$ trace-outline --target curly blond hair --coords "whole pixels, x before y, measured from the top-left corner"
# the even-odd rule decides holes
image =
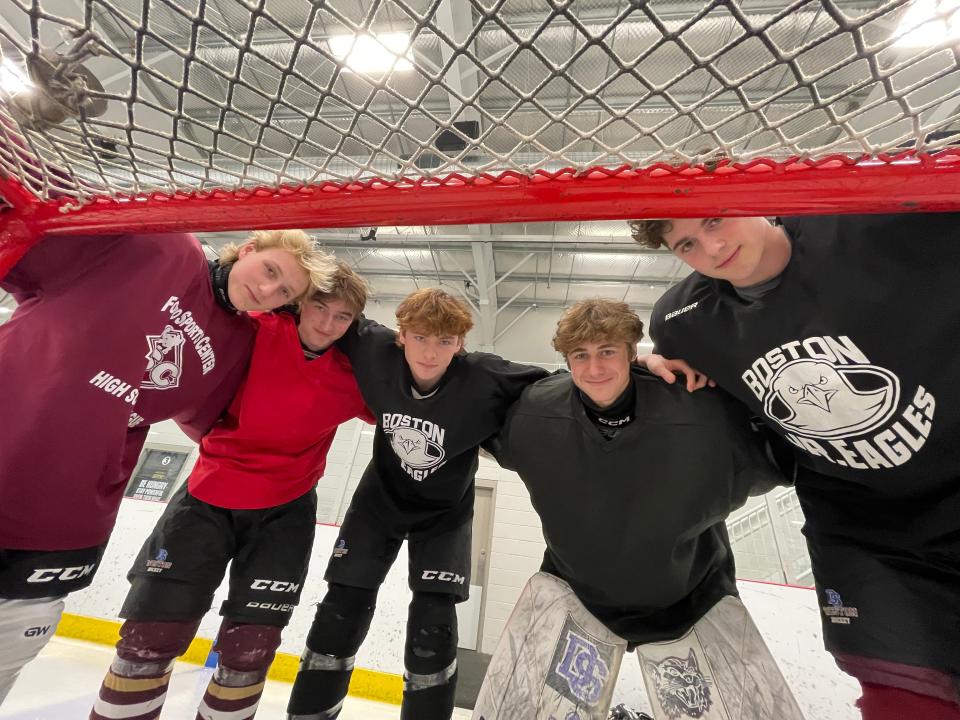
[[[579,347],[591,342],[626,343],[632,360],[636,355],[636,345],[643,337],[644,324],[636,313],[632,311],[627,303],[603,298],[581,300],[566,310],[559,321],[552,342],[554,348],[565,357]]]
[[[241,248],[251,243],[256,251],[274,248],[286,251],[293,255],[299,264],[308,274],[310,282],[306,291],[293,302],[310,296],[316,292],[330,292],[337,269],[335,256],[317,247],[307,234],[302,230],[289,229],[281,230],[254,231],[244,244],[229,243],[219,251],[219,259],[222,264],[233,263],[238,259]]]

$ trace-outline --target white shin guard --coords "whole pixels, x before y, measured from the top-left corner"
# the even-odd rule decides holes
[[[40,652],[55,632],[64,608],[63,596],[31,599],[0,599],[0,648],[4,648],[0,656],[0,705],[11,689],[22,668]]]
[[[496,647],[480,691],[472,720],[547,720],[551,719],[606,720],[621,662],[627,643],[608,629],[583,606],[566,583],[550,574],[540,572],[534,575],[526,584]]]

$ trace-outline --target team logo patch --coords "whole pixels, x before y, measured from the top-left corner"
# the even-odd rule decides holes
[[[831,623],[835,624],[850,625],[851,619],[859,617],[859,613],[858,608],[845,606],[839,593],[833,589],[828,588],[824,590],[827,605],[821,607],[824,615],[830,619]]]
[[[334,558],[340,558],[346,555],[349,551],[346,545],[346,540],[342,536],[337,539],[332,554]]]
[[[391,446],[399,458],[409,467],[417,469],[426,469],[438,464],[444,459],[444,450],[440,445],[433,441],[421,430],[414,428],[396,428],[391,435]]]
[[[710,691],[711,681],[700,670],[696,655],[692,647],[686,659],[671,655],[659,661],[654,661],[642,655],[642,661],[649,675],[653,677],[658,702],[668,717],[674,719],[682,717],[700,718],[713,706]]]
[[[160,335],[146,335],[149,350],[146,356],[147,364],[144,378],[139,387],[153,389],[170,389],[178,387],[182,368],[182,350],[184,342],[184,333],[167,324]]]
[[[154,559],[145,561],[148,572],[159,573],[172,567],[172,563],[167,561],[168,553],[167,549],[161,548]]]
[[[551,662],[546,684],[562,696],[577,705],[595,706],[601,699],[610,674],[610,668],[615,662],[617,646],[600,641],[588,634],[568,615],[565,622]]]
[[[384,413],[382,417],[382,427],[389,440],[392,449],[399,460],[403,470],[415,480],[421,481],[441,467],[445,461],[444,439],[445,430],[433,422],[397,413]]]
[[[756,358],[740,377],[761,404],[763,413],[781,430],[785,439],[807,453],[835,464],[860,470],[893,468],[909,461],[924,445],[932,430],[936,400],[922,385],[918,385],[912,395],[902,393],[900,378],[889,370],[873,363],[848,336],[815,336],[784,343]]]
[[[899,381],[889,370],[873,365],[836,365],[822,360],[804,359],[787,363],[772,377],[771,390],[765,399],[764,410],[767,416],[775,420],[786,430],[817,438],[838,438],[870,431],[888,420],[896,408],[899,398]]]

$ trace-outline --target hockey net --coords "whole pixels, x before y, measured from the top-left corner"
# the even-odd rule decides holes
[[[52,232],[440,224],[604,218],[947,209],[960,207],[960,0],[872,0],[661,2],[637,0],[256,0],[8,0],[0,16],[0,194],[25,228]]]

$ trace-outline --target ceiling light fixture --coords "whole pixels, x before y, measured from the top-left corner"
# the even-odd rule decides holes
[[[899,47],[927,47],[960,40],[960,0],[916,0],[903,16],[897,29],[898,38],[894,44]],[[939,18],[935,17],[938,12],[944,15]]]
[[[333,36],[329,38],[328,42],[331,53],[344,64],[346,70],[363,74],[374,74],[395,71],[409,71],[413,69],[414,58],[409,36],[403,33],[383,33]]]
[[[26,74],[15,62],[0,55],[0,91],[7,95],[15,95],[29,91],[34,86]]]

